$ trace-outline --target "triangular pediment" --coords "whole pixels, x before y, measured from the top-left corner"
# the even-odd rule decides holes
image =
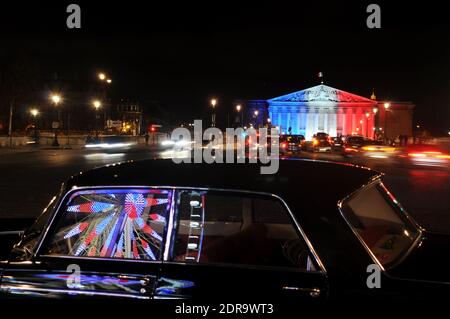
[[[288,94],[268,100],[268,102],[327,102],[350,103],[376,103],[376,102],[367,98],[360,96],[347,92],[322,84],[306,89]]]

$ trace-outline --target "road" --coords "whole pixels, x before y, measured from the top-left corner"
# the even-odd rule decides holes
[[[56,194],[62,182],[75,173],[95,167],[120,161],[137,160],[160,157],[160,153],[143,146],[139,146],[116,153],[101,153],[91,150],[78,149],[68,150],[32,150],[16,152],[0,152],[0,218],[17,217],[33,217],[38,215],[54,194]],[[374,159],[346,159],[337,154],[320,154],[302,153],[302,157],[313,159],[343,162],[344,161],[363,165],[378,171],[386,173],[384,180],[386,185],[396,196],[406,209],[423,227],[436,231],[450,233],[450,167],[424,167],[384,160]]]

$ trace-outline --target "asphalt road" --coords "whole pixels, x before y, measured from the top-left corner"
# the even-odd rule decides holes
[[[141,146],[116,153],[101,153],[91,150],[33,150],[9,152],[5,151],[0,151],[0,218],[17,217],[32,217],[37,216],[60,187],[61,183],[74,173],[115,162],[159,157],[160,153]],[[319,154],[303,153],[302,157],[313,159],[343,162],[344,161],[364,165],[386,174],[384,178],[385,184],[395,195],[411,215],[424,227],[431,230],[450,233],[450,167],[436,167],[418,166],[402,162],[377,159],[356,158],[346,159],[336,154]]]

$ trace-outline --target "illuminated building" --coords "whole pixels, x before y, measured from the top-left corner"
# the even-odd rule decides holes
[[[266,100],[251,100],[243,102],[247,105],[248,122],[258,121],[253,114],[255,110],[259,110],[259,114],[261,118],[267,117],[271,119],[273,126],[279,126],[282,133],[289,133],[303,135],[309,141],[316,132],[325,132],[331,136],[350,135],[355,134],[362,135],[372,138],[386,130],[388,139],[401,135],[412,136],[412,115],[414,104],[407,102],[397,102],[389,101],[389,109],[384,108],[386,101],[377,101],[374,94],[369,98],[363,97],[322,84],[310,88]]]

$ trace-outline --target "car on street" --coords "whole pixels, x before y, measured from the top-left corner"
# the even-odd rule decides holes
[[[307,150],[313,152],[331,152],[332,150],[332,145],[330,136],[326,133],[322,132],[319,132],[313,135],[312,141],[308,142],[306,148]]]
[[[85,144],[85,148],[88,149],[99,151],[99,150],[104,151],[113,150],[111,151],[118,150],[125,150],[138,143],[130,136],[118,135],[109,135],[105,136],[94,137],[88,136]]]
[[[446,150],[441,147],[433,145],[425,145],[413,145],[409,146],[403,150],[402,157],[407,158],[411,164],[419,166],[434,167],[450,167],[450,152]]]
[[[356,135],[345,136],[344,149],[344,154],[348,156],[357,156],[361,155],[363,146],[367,146],[372,145],[376,145],[380,144],[380,142],[372,140],[364,136]]]
[[[0,232],[1,253],[0,258],[0,299],[95,299],[130,300],[147,302],[163,299],[223,300],[231,298],[292,301],[296,303],[359,300],[404,300],[408,298],[434,298],[448,296],[450,277],[447,271],[450,236],[426,231],[414,221],[383,183],[381,173],[353,165],[307,160],[281,160],[278,175],[261,175],[258,164],[176,164],[170,160],[146,160],[110,165],[81,173],[70,178],[36,221],[24,231],[24,222],[15,225],[13,219]],[[368,285],[369,269],[378,271],[380,285],[377,289]]]
[[[279,140],[279,144],[280,154],[284,155],[289,154],[295,154],[299,152],[303,149],[304,149],[306,141],[305,142],[305,137],[302,135],[281,135]]]

